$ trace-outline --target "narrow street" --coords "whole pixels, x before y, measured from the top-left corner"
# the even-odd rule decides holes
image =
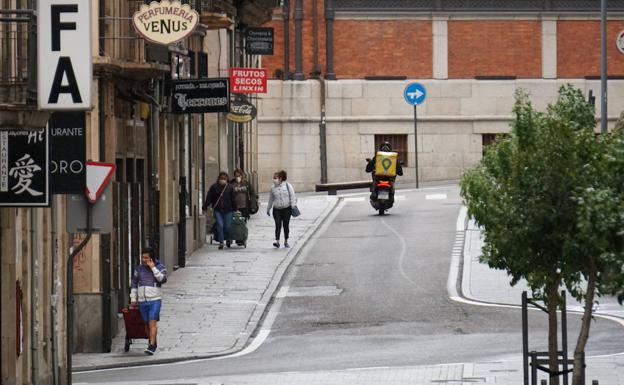
[[[247,375],[273,374],[272,380],[288,383],[295,373],[330,373],[333,377],[364,368],[383,368],[400,372],[411,366],[519,360],[521,351],[520,311],[515,309],[467,305],[450,300],[446,288],[460,202],[458,188],[454,186],[416,191],[399,191],[394,208],[384,218],[375,214],[364,195],[346,197],[326,223],[295,260],[259,329],[259,334],[243,356],[165,365],[80,373],[74,374],[74,383],[124,383],[159,384],[194,379],[219,383],[254,383]],[[615,322],[597,319],[592,328],[587,354],[593,356],[624,352],[624,329]],[[545,349],[546,316],[531,312],[531,348],[538,350]],[[572,349],[578,332],[579,316],[569,315],[569,341]],[[453,370],[452,364],[444,370]]]

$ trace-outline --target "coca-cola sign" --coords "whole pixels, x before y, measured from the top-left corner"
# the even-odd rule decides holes
[[[227,78],[215,78],[213,79],[187,80],[179,80],[172,82],[171,92],[171,112],[177,114],[204,113],[208,113],[229,112],[229,84]]]
[[[244,100],[236,100],[230,103],[230,112],[226,115],[227,119],[234,122],[243,123],[248,122],[254,119],[257,115],[257,111],[254,105]]]

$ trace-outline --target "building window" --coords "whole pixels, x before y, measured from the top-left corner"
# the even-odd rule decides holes
[[[404,167],[408,166],[408,134],[375,134],[375,150],[378,150],[382,143],[389,142],[393,150],[398,153],[398,160]]]

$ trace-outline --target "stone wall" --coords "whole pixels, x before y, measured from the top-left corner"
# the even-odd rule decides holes
[[[418,109],[418,156],[420,181],[452,180],[460,178],[464,170],[478,162],[482,154],[482,134],[509,132],[515,91],[519,88],[527,89],[533,103],[539,110],[545,110],[548,103],[555,102],[560,85],[571,83],[578,87],[587,95],[590,89],[597,96],[600,90],[599,81],[578,79],[562,80],[527,79],[523,80],[422,80],[427,90],[427,99]],[[370,177],[364,172],[365,159],[374,153],[374,134],[408,134],[408,166],[398,183],[407,184],[414,183],[414,123],[413,108],[403,100],[403,90],[410,80],[400,81],[337,80],[327,82],[326,97],[328,169],[329,182],[363,180]],[[321,86],[318,80],[287,82],[274,80],[269,82],[269,92],[258,100],[258,166],[260,191],[268,191],[273,172],[282,168],[288,171],[290,180],[297,190],[313,190],[321,175],[319,127],[321,108]],[[619,114],[624,101],[624,80],[609,80],[609,116],[611,125]],[[601,113],[597,102],[597,117]]]

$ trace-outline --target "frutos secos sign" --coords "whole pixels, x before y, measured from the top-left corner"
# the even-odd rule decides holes
[[[199,14],[187,4],[182,4],[178,1],[172,1],[165,0],[158,2],[154,1],[147,5],[143,4],[139,10],[133,14],[133,24],[137,32],[147,40],[154,43],[166,45],[179,41],[190,35],[198,25],[199,21]]]

